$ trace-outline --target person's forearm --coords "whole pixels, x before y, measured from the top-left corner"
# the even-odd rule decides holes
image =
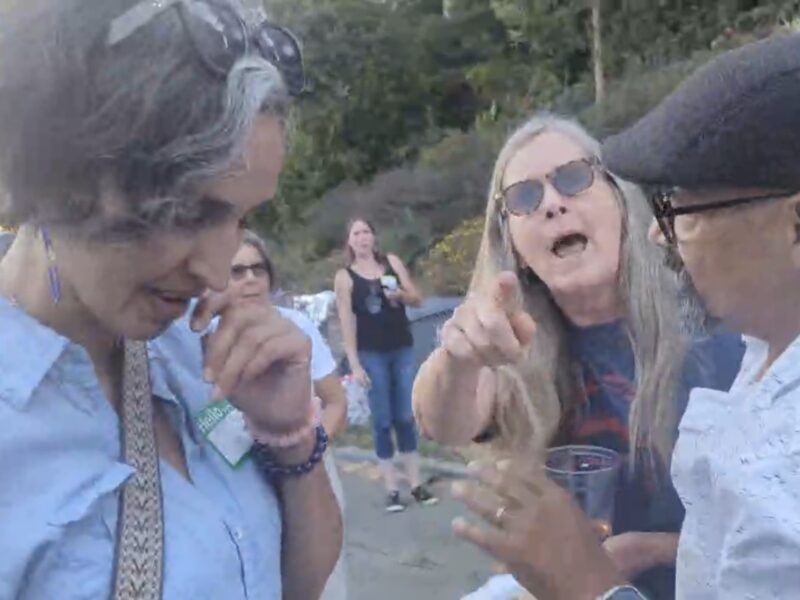
[[[418,295],[408,291],[404,289],[400,289],[400,301],[405,305],[413,307],[417,307],[421,306],[422,302],[422,298]]]
[[[468,444],[490,424],[494,410],[494,394],[478,395],[478,387],[481,369],[480,365],[469,365],[461,364],[454,359],[443,349],[436,349],[420,368],[413,390],[413,399],[414,411],[422,431],[429,437],[442,444],[460,446]]]
[[[283,600],[310,600],[319,598],[341,552],[342,538],[342,519],[340,510],[324,466],[321,461],[310,474],[296,478],[287,478],[278,487],[281,500],[283,521],[282,562]],[[283,464],[299,464],[308,459],[313,449],[313,443],[309,442],[280,454],[279,459]]]
[[[325,407],[322,412],[321,418],[321,422],[326,431],[331,439],[343,431],[346,427],[347,409],[346,404],[332,404]]]
[[[650,533],[650,561],[653,566],[674,566],[676,562],[679,539],[679,533]]]
[[[352,317],[342,317],[341,320],[342,335],[344,348],[351,370],[355,367],[360,365],[360,361],[358,355],[357,344],[356,325]]]
[[[314,382],[314,389],[321,402],[322,408],[321,423],[331,439],[346,428],[347,408],[347,398],[339,376],[333,372],[328,375]]]

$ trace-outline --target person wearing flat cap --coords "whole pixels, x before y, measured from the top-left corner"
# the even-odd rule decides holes
[[[602,158],[607,168],[620,177],[653,187],[650,202],[655,218],[650,237],[667,249],[673,263],[680,263],[686,285],[687,314],[703,315],[690,325],[709,328],[721,324],[745,334],[748,348],[738,376],[729,392],[693,389],[672,458],[672,478],[686,509],[678,550],[676,598],[694,600],[800,598],[800,35],[786,33],[723,54],[692,75],[675,92],[631,128],[605,141]],[[582,579],[585,598],[641,599],[643,595],[623,581],[596,550],[599,544],[585,518],[557,487],[538,476],[529,483],[538,516],[528,529],[529,550],[508,568],[540,600],[564,598],[562,588],[576,589],[575,578]]]

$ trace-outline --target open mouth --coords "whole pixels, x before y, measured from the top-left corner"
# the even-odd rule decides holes
[[[171,321],[180,317],[185,313],[188,308],[193,295],[189,294],[164,291],[160,290],[151,289],[150,294],[154,301],[155,314],[159,320],[165,321]]]
[[[585,249],[589,239],[584,235],[580,233],[572,233],[559,238],[556,240],[551,249],[553,254],[560,258],[576,255],[582,253]]]
[[[156,290],[153,292],[162,300],[168,303],[181,304],[185,304],[191,301],[192,295],[179,294],[167,292]]]

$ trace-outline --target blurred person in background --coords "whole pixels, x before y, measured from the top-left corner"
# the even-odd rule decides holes
[[[229,1],[45,0],[17,4],[0,15],[0,179],[9,195],[9,216],[19,232],[0,263],[0,504],[0,599],[107,598],[144,600],[198,598],[317,599],[340,554],[341,516],[322,459],[328,437],[316,423],[309,376],[310,342],[299,330],[262,305],[233,305],[224,294],[247,215],[275,193],[283,164],[289,99],[303,89],[303,69],[299,45],[289,32],[262,18],[246,17]],[[220,438],[205,435],[210,400],[227,399],[245,415],[256,440],[242,449],[251,456],[235,468],[230,444],[236,441],[213,424]],[[216,316],[222,319],[202,354],[198,334]],[[202,296],[190,319],[183,318],[193,300]]]
[[[336,372],[336,365],[329,348],[315,324],[300,311],[280,306],[274,306],[280,315],[294,323],[312,341],[311,371],[315,392],[322,402],[321,421],[331,440],[345,430],[347,421],[347,407],[345,395],[339,378]],[[272,306],[272,291],[276,281],[275,267],[269,257],[266,244],[260,236],[251,230],[245,230],[243,242],[232,263],[230,288],[236,303],[261,302]]]
[[[405,306],[420,306],[422,299],[406,267],[396,255],[380,253],[374,228],[366,219],[354,218],[347,226],[346,267],[337,272],[334,285],[345,350],[354,379],[368,391],[372,421],[373,439],[387,493],[386,512],[399,512],[407,508],[400,496],[399,475],[394,463],[395,445],[391,434],[394,430],[401,460],[414,500],[423,505],[435,504],[437,500],[420,480],[417,454],[418,438],[411,406],[411,390],[415,372],[412,335]]]
[[[490,190],[484,233],[468,299],[442,329],[442,343],[421,368],[414,387],[415,410],[422,431],[439,442],[463,447],[473,441],[487,443],[492,457],[510,456],[529,464],[541,463],[546,447],[569,444],[601,446],[618,452],[637,468],[619,476],[612,529],[603,533],[605,550],[626,578],[640,582],[653,598],[674,598],[675,557],[684,510],[669,480],[668,464],[677,424],[692,387],[729,388],[743,353],[739,336],[726,335],[694,341],[680,326],[675,273],[664,267],[662,253],[646,239],[650,216],[638,188],[608,172],[599,153],[599,143],[573,121],[546,114],[535,116],[511,136],[497,158]],[[653,413],[656,400],[670,399],[659,404],[661,412]],[[650,428],[654,416],[663,429]]]
[[[311,355],[310,370],[314,392],[321,402],[321,422],[331,440],[344,430],[347,422],[347,401],[341,381],[336,371],[336,364],[326,343],[315,324],[299,311],[283,307],[274,307],[282,317],[294,323],[311,342]],[[265,243],[257,234],[250,230],[246,230],[242,244],[233,259],[231,270],[230,290],[234,304],[245,304],[254,303],[272,307],[271,294],[276,281],[276,274]],[[327,583],[321,600],[342,600],[347,598],[346,567],[343,553]],[[332,453],[328,450],[324,457],[324,463],[343,515],[345,506],[344,493]]]

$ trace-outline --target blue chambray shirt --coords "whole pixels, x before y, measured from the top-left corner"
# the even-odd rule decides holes
[[[0,298],[0,600],[95,600],[110,597],[119,493],[133,469],[120,461],[119,421],[106,399],[85,351]],[[191,483],[163,460],[161,466],[165,527],[164,599],[278,600],[281,596],[280,562],[281,518],[277,496],[249,460],[234,471],[201,436],[193,419],[208,401],[211,390],[201,379],[201,353],[199,341],[182,319],[149,345],[153,395],[163,400],[184,445]]]

